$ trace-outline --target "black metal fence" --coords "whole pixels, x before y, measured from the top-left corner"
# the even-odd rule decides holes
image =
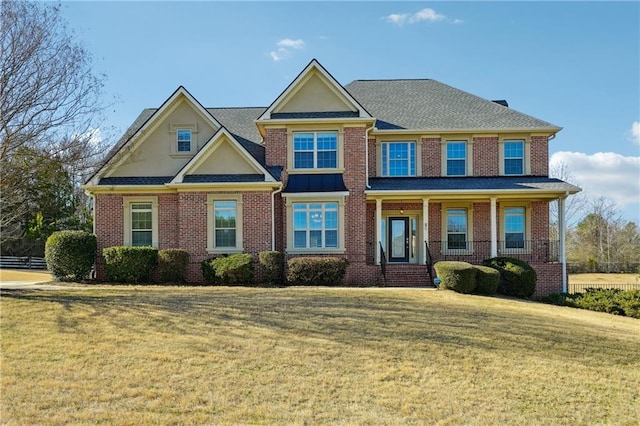
[[[586,283],[568,284],[568,293],[582,293],[591,288],[598,289],[617,289],[625,291],[630,290],[640,290],[640,282],[638,283]]]
[[[520,259],[527,262],[546,263],[559,261],[559,241],[547,240],[526,240],[517,242],[511,241],[497,241],[497,248],[498,256],[511,257]],[[474,264],[479,264],[484,260],[491,257],[491,241],[471,241],[461,242],[457,241],[453,244],[450,244],[446,241],[430,241],[429,246],[433,261],[451,260],[468,262]]]

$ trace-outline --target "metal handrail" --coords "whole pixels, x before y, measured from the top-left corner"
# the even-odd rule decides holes
[[[379,240],[380,260],[380,264],[385,286],[386,286],[386,266],[387,262],[385,253],[381,242]]]

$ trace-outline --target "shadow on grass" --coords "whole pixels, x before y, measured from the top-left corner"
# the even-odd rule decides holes
[[[482,302],[483,298],[478,298],[478,306],[458,304],[420,292],[404,294],[396,292],[348,291],[329,289],[288,288],[284,289],[244,288],[150,288],[134,287],[128,288],[46,292],[3,292],[1,297],[35,303],[54,303],[64,308],[56,318],[59,333],[93,333],[96,321],[106,322],[119,329],[143,336],[151,331],[186,336],[213,338],[217,335],[238,336],[238,331],[245,331],[247,336],[273,335],[289,338],[304,338],[323,339],[345,345],[356,345],[373,348],[393,342],[414,344],[418,349],[432,350],[435,346],[442,350],[464,348],[508,352],[516,349],[547,357],[571,356],[587,363],[631,363],[636,361],[629,357],[630,342],[622,342],[601,332],[594,334],[593,326],[585,327],[577,321],[558,323],[554,317],[503,310]],[[598,349],[593,349],[593,336],[599,336]]]

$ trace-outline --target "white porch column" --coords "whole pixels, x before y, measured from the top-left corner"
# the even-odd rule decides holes
[[[562,292],[567,292],[567,279],[566,256],[566,246],[565,242],[566,234],[565,211],[565,203],[566,195],[559,198],[558,201],[558,210],[559,244],[559,259],[561,263],[562,267]]]
[[[382,199],[376,199],[376,210],[375,214],[376,232],[376,236],[374,245],[375,245],[374,249],[375,255],[375,261],[376,265],[379,265],[381,261],[380,250],[380,244],[382,237]]]
[[[423,209],[422,215],[423,219],[423,238],[424,236],[423,247],[419,248],[422,253],[421,260],[421,264],[427,264],[427,256],[426,249],[424,243],[428,244],[429,240],[429,228],[428,230],[429,222],[429,198],[423,198],[423,205],[422,209]]]
[[[498,253],[497,232],[497,198],[495,197],[490,198],[491,204],[490,211],[491,243],[490,247],[491,253],[491,257],[497,257]]]

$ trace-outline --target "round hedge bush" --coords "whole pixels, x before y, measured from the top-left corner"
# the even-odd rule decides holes
[[[47,239],[45,247],[45,259],[49,270],[56,279],[60,281],[82,281],[88,276],[92,269],[96,259],[97,239],[94,234],[85,231],[75,230],[56,231]]]
[[[160,272],[160,277],[163,283],[182,283],[186,282],[186,278],[189,261],[189,254],[186,250],[180,249],[163,249],[158,251],[158,268]]]
[[[154,248],[148,247],[114,246],[103,249],[102,255],[104,263],[107,279],[114,282],[133,283],[146,283],[150,281],[152,271],[158,263],[158,250]]]
[[[466,262],[452,261],[441,261],[434,264],[437,276],[441,279],[440,288],[453,290],[460,293],[472,293],[476,287],[476,279],[477,269],[472,265]]]
[[[495,294],[499,285],[500,277],[500,272],[497,270],[490,267],[476,265],[475,268],[477,269],[476,280],[476,287],[474,292],[478,294],[485,295],[491,295]]]
[[[496,257],[483,261],[483,266],[488,266],[500,272],[500,279],[497,292],[506,295],[521,298],[529,298],[534,294],[536,286],[537,274],[535,270],[526,262],[518,259],[505,257]]]

